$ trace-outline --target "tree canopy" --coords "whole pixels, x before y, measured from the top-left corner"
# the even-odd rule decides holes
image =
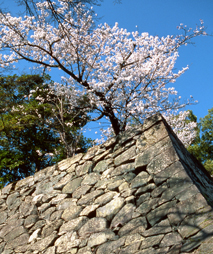
[[[189,152],[193,154],[204,166],[212,175],[213,173],[213,108],[212,108],[208,110],[208,114],[203,118],[201,118],[197,128],[197,133],[196,137],[193,142],[188,148]],[[191,120],[195,121],[197,120],[196,116],[194,116],[192,112],[191,115]]]
[[[86,96],[95,116],[92,120],[96,121],[105,118],[109,123],[112,132],[116,135],[128,128],[129,120],[133,119],[140,124],[144,119],[158,112],[162,112],[173,126],[178,126],[175,122],[174,114],[181,108],[188,104],[193,103],[191,99],[182,102],[175,89],[170,85],[188,69],[188,66],[176,72],[174,68],[178,55],[178,49],[182,46],[190,43],[192,38],[206,34],[202,19],[200,26],[193,29],[180,25],[178,35],[169,35],[165,37],[152,36],[147,33],[129,32],[115,24],[112,28],[106,24],[96,26],[94,19],[94,13],[89,9],[85,10],[83,5],[79,4],[71,9],[68,1],[59,0],[55,3],[48,1],[37,2],[36,7],[37,16],[13,17],[8,13],[1,13],[0,36],[0,48],[6,52],[0,55],[0,63],[3,68],[17,61],[24,60],[37,64],[46,71],[56,68],[63,72],[63,81],[69,86],[57,85],[56,94],[69,94],[70,107],[74,107],[80,99]],[[185,133],[191,133],[187,125],[184,130],[177,130],[180,139],[184,142]],[[52,22],[52,5],[56,14],[64,17],[57,22]]]
[[[51,95],[48,91],[48,85],[49,79],[38,75],[27,75],[17,76],[12,76],[0,77],[0,95],[1,99],[0,104],[0,182],[1,186],[9,182],[21,179],[34,173],[65,158],[69,157],[78,152],[85,152],[91,144],[90,140],[83,137],[81,131],[81,127],[85,125],[87,120],[78,110],[70,112],[66,104],[66,97]]]
[[[21,6],[26,7],[23,9],[25,9],[24,13],[28,15],[32,16],[36,19],[39,20],[40,18],[37,6],[38,6],[39,3],[44,3],[48,4],[49,12],[49,17],[53,22],[58,23],[59,23],[65,19],[64,13],[57,10],[61,8],[61,3],[67,6],[67,10],[68,8],[72,12],[75,8],[79,8],[82,4],[84,7],[81,11],[85,11],[84,12],[88,11],[89,8],[92,14],[93,13],[95,12],[91,11],[91,6],[99,5],[104,0],[73,0],[69,1],[65,0],[58,1],[48,0],[17,0],[17,3]],[[114,1],[118,3],[121,1]]]

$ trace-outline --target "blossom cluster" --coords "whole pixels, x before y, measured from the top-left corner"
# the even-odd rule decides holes
[[[134,119],[139,123],[143,123],[144,119],[158,112],[164,113],[168,120],[182,136],[185,143],[189,144],[193,137],[193,124],[184,125],[183,129],[186,133],[180,132],[181,125],[174,124],[174,113],[178,110],[193,102],[191,99],[185,102],[182,101],[174,87],[169,87],[169,83],[174,83],[189,67],[185,67],[178,71],[173,71],[178,55],[179,46],[186,45],[194,37],[206,34],[202,20],[200,26],[195,29],[188,29],[181,24],[179,28],[184,33],[176,36],[170,35],[164,37],[152,36],[147,33],[129,32],[125,29],[119,28],[117,23],[112,27],[103,23],[96,28],[90,12],[81,12],[83,6],[79,5],[74,9],[75,14],[67,8],[66,1],[58,0],[61,5],[55,12],[64,14],[64,19],[57,24],[52,24],[48,19],[50,14],[49,3],[45,1],[37,4],[39,20],[29,16],[21,17],[13,17],[9,14],[0,14],[1,21],[0,26],[0,50],[6,50],[4,55],[0,53],[0,63],[2,67],[6,66],[22,59],[35,63],[48,69],[57,68],[61,69],[65,74],[62,84],[56,83],[51,89],[58,95],[66,95],[71,109],[77,104],[79,98],[86,95],[90,102],[93,113],[98,114],[97,120],[105,116],[115,134],[127,128],[129,119]],[[187,113],[179,113],[178,119],[182,122]]]

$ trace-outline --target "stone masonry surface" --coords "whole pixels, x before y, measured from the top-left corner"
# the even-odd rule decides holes
[[[213,253],[213,182],[205,169],[187,151],[161,116],[158,114],[151,118],[147,119],[143,125],[126,132],[116,138],[112,138],[103,144],[92,148],[85,154],[78,154],[74,157],[62,161],[56,165],[42,170],[31,176],[3,188],[0,192],[0,254],[22,253],[61,254],[67,253],[74,254],[112,254],[149,254],[168,253],[172,254],[187,253]]]

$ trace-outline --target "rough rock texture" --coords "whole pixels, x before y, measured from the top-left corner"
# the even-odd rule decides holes
[[[0,191],[0,254],[20,253],[28,254],[32,253],[55,254],[61,253],[80,254],[107,254],[111,253],[126,254],[133,253],[138,254],[175,253],[212,253],[213,243],[213,183],[211,178],[203,167],[187,151],[161,116],[157,115],[145,121],[144,125],[124,133],[118,137],[110,139],[102,145],[92,148],[85,154],[79,154],[72,158],[67,159],[54,166],[45,169],[25,179],[8,185]]]

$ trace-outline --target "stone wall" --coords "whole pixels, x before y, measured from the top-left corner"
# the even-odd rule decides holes
[[[67,159],[54,166],[42,170],[34,175],[7,186],[1,190],[0,203],[0,253],[6,254],[15,253],[37,253],[54,254],[58,253],[87,254],[104,254],[115,253],[124,254],[135,253],[139,254],[178,253],[212,253],[213,245],[213,212],[211,207],[213,203],[213,186],[212,179],[201,165],[186,150],[160,115],[156,115],[146,121],[144,125],[109,140],[102,145],[92,148],[85,154],[79,154],[72,158]]]

